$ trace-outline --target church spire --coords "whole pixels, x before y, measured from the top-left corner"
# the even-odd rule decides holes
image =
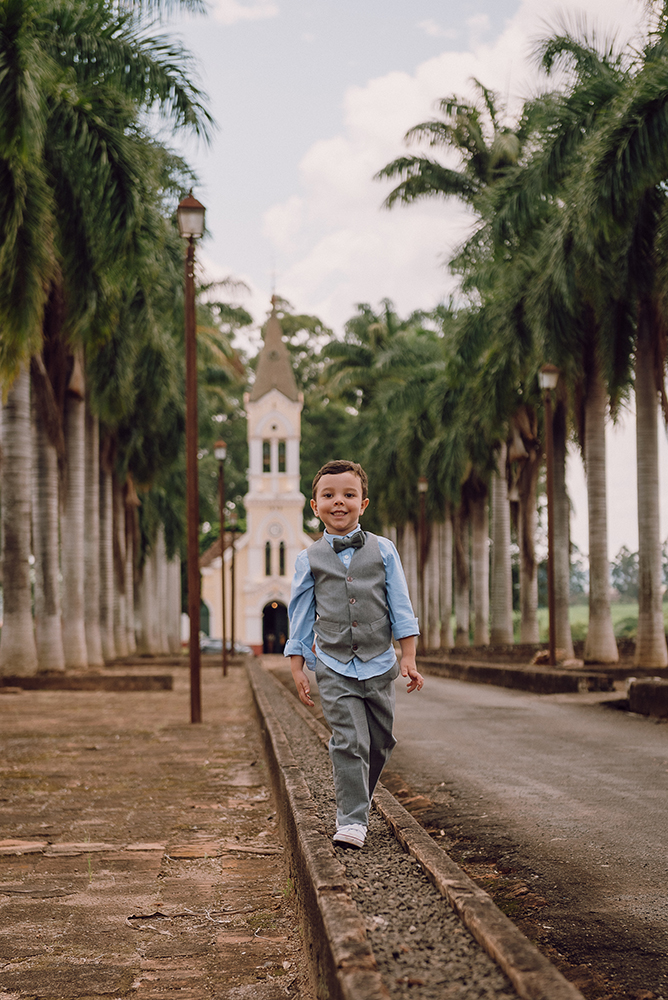
[[[255,402],[271,390],[276,389],[292,401],[297,401],[299,395],[289,351],[283,340],[281,328],[276,311],[277,297],[273,294],[271,298],[272,309],[266,325],[264,343],[259,356],[255,381],[250,394],[250,401]]]

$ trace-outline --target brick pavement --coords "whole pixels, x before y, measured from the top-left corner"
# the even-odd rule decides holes
[[[0,1000],[86,1000],[96,997],[148,1000],[277,1000],[286,996],[311,1000],[290,885],[245,669],[234,665],[225,679],[216,665],[203,667],[203,724],[189,725],[188,673],[185,667],[167,668],[174,676],[174,691],[147,692],[29,691],[2,694],[0,704]],[[165,674],[166,668],[157,661],[141,670]]]

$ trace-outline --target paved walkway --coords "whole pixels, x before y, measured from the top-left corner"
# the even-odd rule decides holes
[[[291,891],[245,670],[235,665],[224,679],[216,665],[203,667],[203,725],[189,725],[188,671],[155,662],[146,672],[174,673],[173,692],[108,692],[28,691],[2,694],[0,706],[0,999],[76,997],[211,1000],[276,1000],[287,997],[310,999]]]

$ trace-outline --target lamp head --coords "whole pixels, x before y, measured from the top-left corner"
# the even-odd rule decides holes
[[[226,442],[222,440],[217,440],[214,445],[214,455],[217,461],[222,462],[226,459]]]
[[[419,493],[426,493],[428,490],[428,479],[423,476],[418,478],[417,488]]]
[[[187,239],[191,238],[196,239],[202,237],[204,230],[205,207],[199,201],[192,196],[192,189],[188,196],[181,201],[177,209],[177,216],[180,236]]]
[[[560,372],[558,368],[551,364],[544,364],[539,372],[538,377],[540,388],[544,390],[551,390],[555,389],[558,383]]]

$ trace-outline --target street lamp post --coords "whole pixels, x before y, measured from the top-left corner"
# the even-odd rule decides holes
[[[231,655],[234,656],[235,640],[235,595],[236,587],[235,564],[235,546],[237,523],[237,513],[235,509],[230,510],[230,527],[232,534],[231,578]]]
[[[428,481],[426,477],[419,477],[417,486],[419,498],[418,553],[418,588],[420,633],[418,637],[418,651],[422,656],[425,652],[425,638],[426,622],[425,599],[425,572],[426,550],[426,496],[428,489]]]
[[[541,369],[539,373],[539,384],[544,393],[546,453],[546,474],[548,529],[548,562],[547,566],[548,586],[549,653],[549,664],[553,667],[556,663],[556,631],[554,581],[554,474],[552,392],[557,387],[560,371],[554,365],[546,364]]]
[[[194,266],[195,260],[195,240],[203,236],[205,207],[193,197],[192,192],[178,205],[177,214],[180,236],[188,241],[185,259],[185,346],[186,368],[186,456],[188,605],[190,628],[189,650],[190,658],[190,685],[191,723],[201,723],[200,630],[199,516],[199,501],[197,455],[197,367]]]
[[[223,677],[227,676],[226,623],[225,618],[226,601],[225,588],[225,567],[224,563],[225,539],[225,492],[224,463],[226,456],[226,443],[222,440],[217,440],[214,446],[214,455],[219,463],[219,508],[221,555],[221,606],[222,640],[222,667]]]

